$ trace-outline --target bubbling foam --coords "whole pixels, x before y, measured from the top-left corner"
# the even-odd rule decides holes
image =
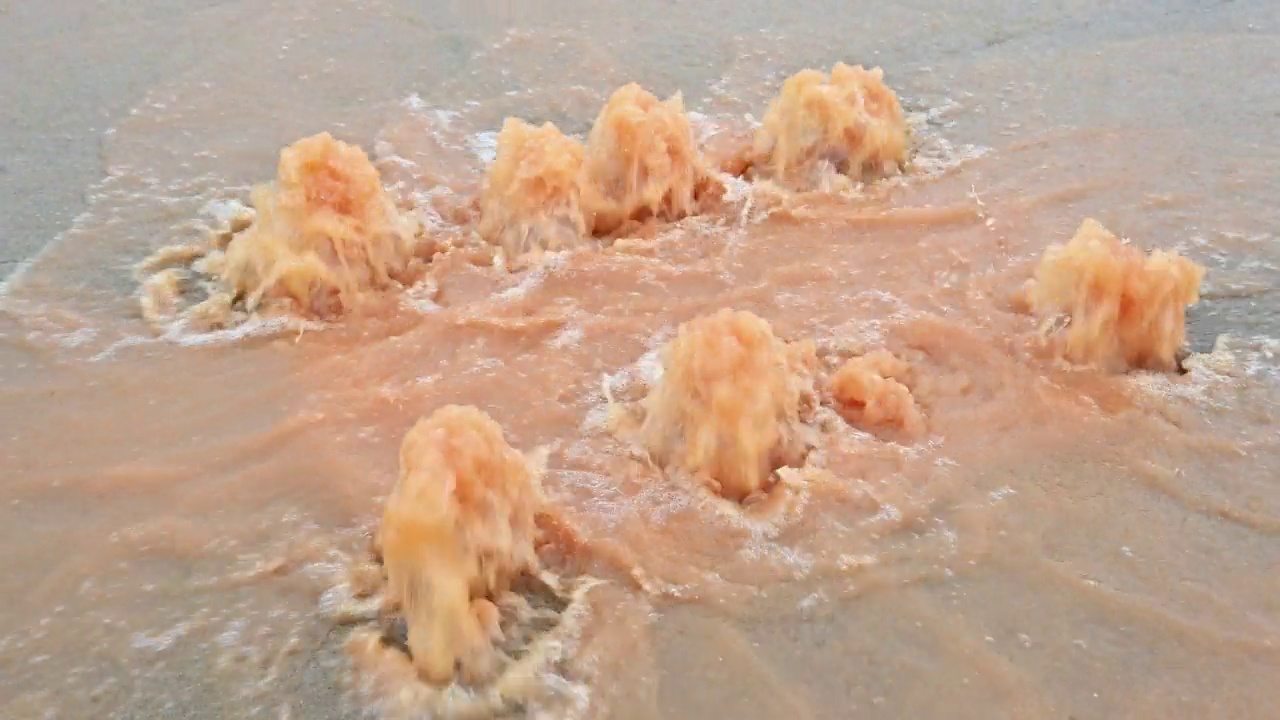
[[[650,453],[663,465],[679,468],[704,480],[725,498],[740,501],[768,489],[772,471],[783,466],[800,466],[812,441],[804,420],[815,405],[814,376],[818,364],[812,342],[787,343],[775,337],[768,322],[751,313],[727,309],[684,323],[662,351],[663,376],[641,403],[645,416],[637,434]]]
[[[779,95],[768,107],[754,141],[755,167],[785,184],[807,186],[819,184],[823,170],[831,168],[855,181],[896,174],[906,164],[908,149],[908,127],[898,97],[883,81],[883,70],[836,63],[829,76],[811,68],[800,71],[784,82]]]
[[[1178,354],[1185,342],[1185,308],[1197,302],[1205,268],[1174,252],[1156,250],[1148,254],[1123,242],[1094,219],[1085,219],[1069,243],[1048,247],[1027,290],[1030,308],[1048,322],[1065,316],[1069,325],[1058,336],[1061,354],[1071,362],[1096,365],[1110,371],[1134,369],[1172,370],[1178,368]]]
[[[719,185],[700,153],[679,93],[663,102],[634,82],[615,90],[599,113],[584,146],[549,122],[536,128],[517,118],[507,118],[498,139],[497,155],[489,167],[481,203],[482,215],[478,230],[483,240],[501,247],[514,267],[527,265],[546,251],[574,248],[591,236],[607,236],[633,224],[653,220],[671,222],[699,212],[704,200],[711,199]]]
[[[579,245],[588,234],[586,222],[582,211],[579,178],[585,150],[580,142],[566,136],[551,122],[537,128],[517,118],[507,118],[498,137],[496,158],[487,170],[486,183],[481,200],[482,213],[478,230],[483,239],[502,248],[510,263],[519,265],[534,259],[544,251],[569,249]]]
[[[903,431],[908,437],[920,437],[926,430],[924,418],[907,383],[911,374],[911,365],[886,350],[875,350],[864,355],[851,358],[832,376],[830,383],[831,394],[843,416],[854,424],[869,429],[886,429]]]
[[[378,539],[387,576],[388,601],[401,607],[408,629],[407,645],[420,676],[433,683],[448,683],[453,677],[456,664],[460,664],[464,677],[484,678],[493,663],[491,641],[498,631],[495,601],[520,576],[537,570],[535,516],[541,503],[541,485],[528,460],[506,443],[501,427],[482,411],[470,406],[446,406],[419,422],[406,434],[400,451],[400,478],[387,502]]]
[[[378,172],[362,149],[323,133],[299,140],[281,151],[276,183],[255,187],[252,200],[256,213],[232,225],[231,232],[216,232],[207,247],[194,245],[163,248],[140,265],[142,271],[182,259],[190,263],[187,268],[168,268],[161,273],[180,272],[186,280],[201,280],[208,299],[189,309],[187,319],[211,328],[240,322],[257,311],[273,311],[320,318],[334,317],[352,309],[364,295],[409,282],[418,242],[418,223],[398,209],[381,184]],[[144,282],[143,313],[156,324],[177,316],[169,295],[177,295],[173,281]]]
[[[276,185],[257,187],[252,195],[257,217],[252,225],[229,244],[219,273],[224,284],[252,308],[263,302],[322,317],[336,315],[350,309],[364,291],[385,288],[404,278],[415,244],[415,225],[409,217],[400,213],[381,185],[379,174],[363,150],[324,133],[300,140],[281,151]]]
[[[651,218],[663,221],[673,221],[698,212],[700,196],[712,188],[715,182],[702,159],[680,94],[662,102],[634,82],[615,90],[599,113],[590,132],[580,180],[584,206],[592,232],[598,235],[611,233],[631,222],[642,222]]]

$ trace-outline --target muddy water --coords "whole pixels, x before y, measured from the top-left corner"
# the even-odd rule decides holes
[[[976,2],[865,4],[370,2],[265,2],[5,5],[0,29],[6,103],[0,227],[7,275],[0,304],[0,439],[5,481],[0,488],[0,715],[7,717],[359,717],[369,701],[354,692],[340,628],[320,612],[395,482],[398,441],[417,418],[447,403],[474,403],[502,424],[515,448],[552,445],[546,491],[588,542],[566,565],[611,581],[584,627],[574,671],[580,717],[1268,718],[1280,664],[1280,434],[1277,203],[1280,15],[1270,2],[1068,3],[1051,8]],[[840,61],[882,65],[924,140],[916,173],[853,196],[804,198],[768,216],[757,203],[653,228],[634,243],[553,258],[540,268],[511,275],[457,261],[436,268],[437,294],[415,290],[394,308],[282,335],[260,325],[214,335],[156,334],[139,317],[130,267],[157,247],[198,238],[274,168],[279,147],[322,129],[367,148],[396,194],[440,234],[464,232],[428,210],[476,190],[505,115],[583,133],[611,90],[634,79],[663,97],[679,89],[707,135],[757,117],[787,74]],[[604,430],[604,394],[653,375],[655,352],[680,323],[726,306],[757,313],[785,340],[813,339],[828,359],[880,346],[918,359],[928,431],[919,441],[890,441],[842,426],[825,433],[819,451],[829,474],[773,519],[747,520],[657,472]],[[1035,324],[1009,302],[1048,243],[1065,241],[1086,215],[1148,247],[1175,248],[1208,267],[1203,300],[1188,317],[1193,356],[1186,375],[1105,376],[1056,366],[1033,343]]]

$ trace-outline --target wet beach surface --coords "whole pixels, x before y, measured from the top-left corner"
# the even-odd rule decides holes
[[[596,602],[579,647],[580,717],[1265,718],[1280,660],[1280,448],[1277,442],[1280,256],[1274,168],[1280,167],[1280,8],[1269,2],[871,3],[711,3],[147,2],[124,6],[78,1],[59,5],[0,4],[0,97],[0,398],[0,555],[5,612],[0,614],[0,716],[16,718],[358,718],[373,702],[355,691],[341,627],[322,609],[365,543],[395,478],[398,443],[416,419],[447,403],[474,403],[496,419],[519,450],[551,445],[547,493],[581,528],[596,557],[623,558],[652,582],[641,590],[607,562],[589,567],[615,588]],[[272,178],[281,146],[323,130],[366,148],[395,194],[410,203],[443,189],[474,192],[506,115],[585,133],[608,94],[634,80],[663,97],[679,89],[704,128],[758,118],[787,75],[841,61],[881,66],[923,135],[919,173],[854,195],[810,199],[770,218],[739,205],[658,228],[635,245],[571,255],[517,274],[461,265],[439,272],[439,293],[305,332],[156,333],[139,315],[132,267],[155,249],[203,237],[254,184]],[[826,433],[821,451],[834,480],[778,523],[741,523],[634,458],[602,426],[602,382],[618,388],[651,372],[655,351],[681,323],[726,306],[755,312],[785,340],[812,339],[829,355],[881,345],[917,355],[935,387],[925,439],[901,443],[843,427]],[[1176,249],[1207,267],[1202,301],[1189,311],[1190,373],[1110,375],[1060,368],[1029,349],[1036,324],[1009,306],[1047,245],[1066,241],[1087,216],[1144,247]]]

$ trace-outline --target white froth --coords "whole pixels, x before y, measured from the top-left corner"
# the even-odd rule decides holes
[[[569,252],[547,252],[541,263],[536,269],[521,275],[519,280],[515,285],[496,294],[496,299],[506,302],[516,301],[523,298],[530,292],[543,283],[547,276],[556,272],[563,268],[567,263]]]
[[[467,148],[472,152],[474,156],[487,165],[495,160],[497,155],[498,133],[491,131],[484,131],[467,136],[466,141]]]
[[[132,638],[131,643],[132,647],[137,650],[145,650],[153,652],[159,652],[167,649],[191,630],[191,624],[184,621],[164,631],[155,634],[135,633]]]

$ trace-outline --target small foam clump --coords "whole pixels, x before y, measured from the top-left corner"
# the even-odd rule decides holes
[[[551,122],[537,128],[516,118],[507,118],[498,137],[496,158],[488,168],[485,188],[481,200],[482,214],[478,230],[482,238],[494,245],[501,247],[510,261],[520,263],[535,259],[543,251],[568,249],[578,245],[588,234],[580,200],[579,176],[585,150],[580,142],[566,136]]]
[[[787,343],[775,337],[769,323],[750,312],[725,310],[684,323],[675,337],[662,351],[663,376],[641,403],[646,414],[638,432],[649,453],[666,466],[676,466],[705,480],[725,498],[740,501],[767,490],[773,470],[783,466],[799,466],[810,445],[803,416],[810,411],[814,396],[813,377],[817,362],[812,342]]]
[[[911,370],[910,364],[886,350],[876,350],[847,361],[830,379],[831,396],[838,402],[841,414],[853,424],[870,429],[879,428],[900,430],[913,438],[923,434],[926,428],[924,418],[907,383]]]
[[[430,683],[447,683],[454,677],[455,665],[460,663],[464,677],[485,677],[493,663],[491,640],[498,634],[496,600],[519,576],[537,570],[535,516],[541,503],[541,487],[529,461],[507,444],[501,427],[482,411],[470,406],[445,406],[419,422],[406,434],[400,451],[400,478],[387,502],[378,540],[387,577],[388,601],[400,607],[408,627],[407,645],[419,674]]]
[[[615,90],[599,113],[589,134],[581,179],[584,206],[592,232],[598,235],[611,233],[630,222],[642,222],[651,218],[663,221],[673,221],[698,212],[699,195],[709,187],[711,177],[698,151],[696,141],[680,95],[661,101],[634,82]]]
[[[829,168],[854,180],[870,179],[895,174],[906,164],[908,150],[908,127],[898,97],[883,81],[883,71],[837,63],[829,75],[810,69],[802,70],[785,81],[779,95],[768,107],[754,141],[755,167],[763,169],[781,182],[794,185],[811,185],[818,181],[823,170]]]
[[[221,327],[246,319],[251,313],[267,310],[321,318],[334,317],[352,309],[365,294],[408,282],[418,242],[416,221],[399,210],[381,185],[379,174],[363,150],[323,133],[300,140],[281,151],[276,183],[255,187],[252,198],[255,213],[234,219],[230,231],[215,234],[209,244],[165,247],[139,265],[143,273],[164,267],[157,276],[144,282],[142,296],[144,317],[158,325],[178,315],[183,286],[200,282],[208,299],[188,309],[187,319],[203,327]]]
[[[1065,317],[1069,323],[1060,338],[1063,357],[1074,363],[1096,365],[1111,372],[1135,369],[1172,370],[1178,366],[1178,354],[1185,342],[1185,310],[1198,300],[1204,268],[1174,252],[1156,250],[1148,254],[1122,241],[1094,219],[1086,219],[1068,244],[1048,247],[1028,288],[1030,309],[1047,320]]]

